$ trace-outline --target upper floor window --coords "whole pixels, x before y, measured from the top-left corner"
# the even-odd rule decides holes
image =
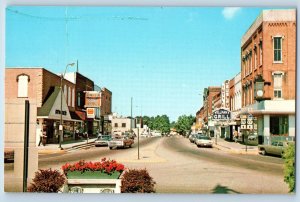
[[[259,58],[260,62],[259,60],[259,65],[262,65],[263,59],[263,54],[262,45],[262,41],[260,41],[259,46]]]
[[[274,62],[281,62],[282,60],[282,37],[275,37],[273,38],[274,56]]]
[[[118,127],[118,123],[116,123],[115,122],[114,127]]]
[[[283,73],[279,72],[279,73],[277,72],[275,73],[273,73],[274,83],[274,98],[282,98],[282,79]]]
[[[75,105],[75,89],[73,87],[72,92],[72,107],[76,106]]]
[[[28,75],[22,74],[18,76],[17,75],[18,89],[18,97],[28,97],[28,84],[29,80],[30,80]]]
[[[258,68],[257,67],[257,49],[255,45],[254,54],[254,69]]]
[[[68,87],[68,106],[71,106],[71,100],[72,94],[71,93],[71,89],[72,88]]]
[[[122,127],[126,127],[126,123],[122,123]]]
[[[81,93],[79,92],[77,92],[77,106],[80,107],[81,107]]]

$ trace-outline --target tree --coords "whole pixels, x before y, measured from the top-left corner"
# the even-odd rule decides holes
[[[175,125],[175,128],[178,133],[182,135],[186,133],[188,131],[190,131],[191,127],[193,124],[195,120],[195,117],[191,115],[187,116],[188,115],[183,115],[179,117]]]
[[[288,147],[284,150],[283,159],[284,157],[284,180],[289,186],[290,193],[295,191],[295,144],[291,143],[290,143]]]

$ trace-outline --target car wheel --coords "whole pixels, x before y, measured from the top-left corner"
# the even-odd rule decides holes
[[[112,147],[109,147],[110,150],[112,150]]]
[[[200,148],[200,145],[197,145],[198,148]]]
[[[129,148],[132,148],[132,145],[129,145]]]
[[[263,150],[262,148],[261,153],[262,155],[266,155],[267,154],[264,148]]]

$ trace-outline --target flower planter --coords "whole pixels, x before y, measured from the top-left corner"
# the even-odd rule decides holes
[[[101,171],[83,171],[85,172],[77,171],[68,171],[66,177],[69,179],[118,179],[120,177],[121,173],[121,172],[116,171],[112,172],[109,174],[106,173]]]

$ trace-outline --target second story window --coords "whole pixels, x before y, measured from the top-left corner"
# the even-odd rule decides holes
[[[277,98],[282,98],[282,79],[283,73],[273,73],[274,83],[274,96],[275,100]]]
[[[28,75],[22,74],[17,77],[18,87],[18,97],[28,97],[28,84],[29,80],[30,80]]]
[[[282,37],[275,37],[273,38],[274,56],[274,62],[282,62]]]
[[[116,123],[115,122],[114,127],[118,127],[118,123]]]
[[[126,127],[126,123],[122,123],[122,127],[125,128]]]
[[[259,46],[259,65],[261,66],[263,62],[263,54],[262,45],[262,41],[260,41]]]

